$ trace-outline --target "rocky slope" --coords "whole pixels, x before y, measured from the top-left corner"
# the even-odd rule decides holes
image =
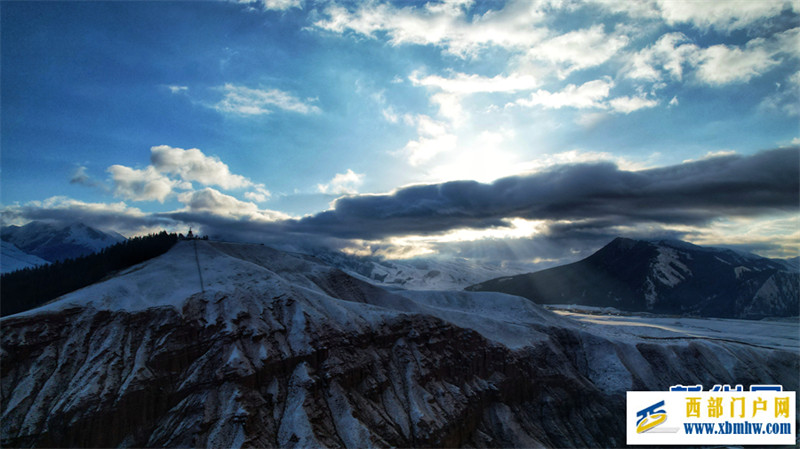
[[[792,261],[780,261],[725,249],[702,247],[675,240],[645,241],[617,238],[588,258],[572,264],[527,274],[498,278],[468,287],[468,291],[497,291],[526,297],[540,304],[576,304],[601,307],[612,307],[623,310],[699,316],[757,319],[774,316],[797,316],[800,311],[800,275],[793,267]]]
[[[698,338],[681,334],[615,334],[551,313],[523,298],[494,293],[440,292],[388,292],[307,257],[287,254],[261,246],[195,242],[180,242],[169,253],[132,268],[114,278],[72,293],[44,307],[2,319],[0,349],[1,387],[0,443],[4,446],[42,446],[341,447],[402,446],[580,447],[624,445],[624,393],[629,389],[663,390],[676,383],[783,383],[787,389],[797,390],[798,348],[745,343],[731,339]]]

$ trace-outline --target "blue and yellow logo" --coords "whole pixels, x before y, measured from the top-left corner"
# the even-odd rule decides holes
[[[662,408],[666,402],[662,401],[656,403],[637,412],[637,433],[643,433],[663,423],[667,417],[666,411]]]

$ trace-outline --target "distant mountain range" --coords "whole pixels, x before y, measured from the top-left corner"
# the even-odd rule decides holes
[[[533,273],[498,278],[468,287],[468,291],[495,291],[526,297],[540,304],[573,304],[603,307],[612,307],[628,311],[641,311],[664,314],[755,319],[774,316],[797,316],[800,293],[797,259],[786,260],[770,259],[751,254],[720,248],[703,247],[676,240],[645,241],[617,238],[594,254],[578,262]]]
[[[460,258],[441,259],[432,257],[403,260],[389,260],[367,256],[356,256],[322,248],[291,248],[292,252],[296,252],[312,256],[355,277],[383,287],[396,288],[411,290],[460,290],[470,285],[497,277],[523,273],[531,270],[531,266],[522,264],[499,264],[482,263]]]
[[[127,239],[118,233],[106,233],[81,223],[60,224],[34,221],[22,226],[5,226],[0,231],[0,238],[4,243],[2,247],[2,271],[6,272],[50,262],[62,261],[70,258],[74,258],[93,253]]]

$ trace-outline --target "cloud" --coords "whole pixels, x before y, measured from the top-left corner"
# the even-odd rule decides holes
[[[110,173],[113,184],[114,195],[135,201],[158,201],[163,203],[168,196],[172,193],[174,188],[181,186],[180,182],[170,179],[152,166],[148,166],[145,170],[139,170],[120,165],[112,165],[106,170]]]
[[[232,196],[224,194],[212,188],[205,188],[201,190],[183,193],[178,196],[178,200],[186,205],[186,209],[181,212],[186,212],[196,214],[209,214],[223,217],[252,220],[260,222],[267,222],[286,219],[290,216],[279,212],[259,209],[256,204],[239,200]]]
[[[721,85],[733,83],[741,83],[749,81],[753,77],[759,76],[779,63],[773,58],[773,54],[762,46],[763,39],[754,39],[748,43],[745,49],[723,45],[717,45],[698,51],[693,57],[697,70],[696,74],[699,80],[711,85]]]
[[[106,231],[116,231],[128,236],[157,231],[174,224],[172,220],[145,213],[138,209],[127,206],[124,202],[112,203],[89,203],[61,196],[55,196],[42,201],[35,201],[22,205],[13,205],[0,208],[3,219],[3,224],[22,224],[35,220],[48,220],[68,223],[81,222]]]
[[[795,224],[800,210],[800,147],[791,147],[744,156],[733,154],[709,153],[705,158],[670,166],[634,171],[606,162],[587,162],[604,155],[567,152],[553,155],[553,162],[567,165],[543,167],[533,173],[502,178],[490,183],[459,181],[405,187],[388,194],[344,196],[334,201],[332,209],[302,218],[292,218],[279,212],[260,209],[254,203],[243,201],[210,188],[178,194],[178,200],[185,204],[184,209],[161,213],[145,213],[122,202],[112,204],[88,203],[56,196],[45,201],[4,207],[2,212],[5,223],[43,219],[86,222],[104,229],[115,229],[129,235],[165,228],[172,230],[192,224],[211,236],[250,241],[304,241],[342,246],[354,241],[364,241],[381,254],[398,256],[429,252],[467,257],[487,257],[552,261],[573,259],[621,234],[634,237],[668,236],[718,244],[738,224],[756,234],[761,225],[770,223],[776,236]],[[737,243],[763,246],[767,239],[740,234]],[[771,248],[775,254],[798,242],[796,233],[780,238],[782,248]],[[585,252],[570,253],[576,246]],[[347,171],[341,179],[352,178]],[[718,225],[727,220],[729,227]]]
[[[629,39],[623,35],[608,35],[604,33],[602,25],[595,25],[590,28],[568,32],[537,44],[527,51],[526,58],[548,62],[557,66],[559,77],[563,78],[574,71],[597,66],[607,61],[628,44]]]
[[[567,151],[544,155],[521,165],[521,172],[528,173],[545,172],[555,166],[587,164],[588,163],[596,163],[611,162],[623,170],[628,171],[635,171],[647,168],[646,163],[633,161],[607,152],[569,150]]]
[[[240,175],[232,174],[228,166],[216,157],[206,156],[201,150],[194,148],[186,150],[165,145],[151,147],[151,163],[153,168],[160,173],[167,173],[177,175],[185,181],[195,181],[205,185],[216,185],[226,189],[233,189],[249,187],[254,185],[252,181]]]
[[[89,203],[61,196],[52,197],[46,200],[30,202],[24,205],[13,205],[0,208],[4,224],[23,224],[33,220],[49,220],[69,223],[80,222],[105,230],[113,230],[129,236],[166,230],[177,231],[191,225],[200,226],[204,233],[209,233],[213,230],[217,236],[235,238],[247,235],[249,241],[264,241],[265,225],[291,219],[288,215],[275,211],[259,209],[255,204],[239,200],[210,188],[178,194],[178,199],[186,205],[185,209],[160,213],[146,213],[137,208],[127,206],[124,202],[112,203]]]
[[[171,93],[176,94],[188,91],[188,87],[187,86],[173,85],[167,85],[169,86],[165,86],[170,90]]]
[[[399,154],[404,154],[411,166],[418,166],[430,160],[435,156],[441,153],[449,152],[455,150],[457,146],[457,137],[449,131],[448,127],[444,122],[437,121],[426,115],[419,115],[412,117],[407,117],[406,120],[417,125],[418,139],[409,141],[404,148],[399,151]]]
[[[514,92],[534,89],[541,84],[540,80],[530,75],[512,74],[508,76],[498,75],[490,78],[481,76],[462,73],[457,73],[448,78],[433,75],[422,77],[415,71],[409,78],[414,85],[437,88],[445,92],[460,94]]]
[[[655,81],[663,79],[662,71],[668,73],[673,79],[681,80],[683,75],[683,66],[688,57],[698,51],[698,47],[689,42],[689,38],[681,32],[666,33],[658,39],[655,43],[633,54],[628,63],[626,70],[626,74],[629,78]]]
[[[538,90],[532,94],[529,98],[523,98],[516,101],[515,104],[520,106],[527,107],[540,106],[550,109],[557,109],[565,107],[570,107],[579,109],[596,108],[604,108],[603,100],[608,97],[610,90],[614,85],[612,81],[606,79],[604,80],[595,80],[587,82],[579,86],[572,84],[567,85],[564,89],[559,92],[551,92],[544,90]]]
[[[709,151],[704,155],[696,159],[687,159],[682,162],[686,163],[695,162],[699,160],[704,160],[711,159],[724,156],[733,156],[737,155],[737,152],[732,150],[720,150],[716,151]]]
[[[712,27],[728,31],[745,28],[756,22],[779,15],[784,8],[788,6],[789,2],[777,1],[711,1],[685,2],[670,0],[658,0],[657,5],[661,13],[661,17],[670,25],[681,23],[690,23],[699,28],[704,29]]]
[[[151,164],[141,170],[119,165],[112,165],[107,170],[110,174],[115,195],[135,201],[158,201],[163,203],[176,189],[188,190],[192,189],[192,182],[197,182],[204,186],[215,185],[227,190],[248,188],[252,190],[245,193],[245,198],[258,202],[263,202],[269,199],[270,193],[263,184],[255,183],[243,176],[231,173],[229,167],[216,157],[206,155],[200,150],[195,148],[186,150],[165,145],[151,147]],[[74,182],[84,182],[85,172],[80,167],[73,178]]]
[[[243,86],[231,84],[226,84],[220,88],[224,93],[224,98],[211,107],[216,110],[223,113],[231,113],[241,115],[261,115],[273,113],[277,109],[303,114],[315,114],[321,112],[320,108],[312,104],[315,100],[311,99],[301,100],[286,92],[276,89],[254,89]]]
[[[462,95],[442,92],[441,92],[435,94],[430,97],[430,102],[438,106],[438,116],[448,121],[451,127],[461,126],[469,116],[464,110],[462,103]]]
[[[439,108],[439,115],[447,119],[454,125],[459,125],[463,123],[467,115],[464,111],[461,103],[464,96],[482,93],[512,93],[531,90],[540,85],[540,80],[534,76],[514,73],[508,76],[498,75],[490,78],[472,74],[457,73],[447,78],[435,75],[421,77],[417,71],[409,75],[409,79],[415,86],[424,86],[436,92],[430,98],[431,103],[436,104]]]
[[[777,88],[777,92],[765,98],[759,106],[762,109],[785,114],[791,116],[800,116],[800,71],[797,71],[788,77],[785,83],[780,84]],[[793,141],[792,144],[798,144],[798,142]]]
[[[84,185],[88,183],[90,179],[86,172],[87,168],[84,166],[80,166],[76,168],[70,181],[71,184],[84,184]]]
[[[258,6],[265,10],[286,11],[293,8],[302,9],[303,0],[237,0],[238,3]]]
[[[70,180],[70,184],[76,184],[83,185],[89,187],[105,187],[90,177],[87,172],[87,167],[83,166],[77,166]]]
[[[354,173],[350,168],[344,173],[336,174],[331,181],[325,184],[318,184],[318,190],[320,193],[341,194],[352,194],[357,193],[358,186],[360,186],[363,182],[364,174],[360,174]]]
[[[758,22],[778,16],[782,11],[790,6],[792,2],[779,0],[769,1],[738,1],[734,0],[714,1],[685,1],[663,0],[626,1],[622,2],[602,0],[592,0],[593,3],[612,13],[625,13],[634,18],[660,19],[670,26],[687,23],[703,30],[713,28],[723,31],[731,31],[748,27]]]
[[[292,218],[281,212],[270,210],[260,209],[254,203],[243,201],[220,192],[212,188],[179,194],[178,199],[185,204],[184,209],[157,214],[160,217],[185,226],[190,225],[198,228],[199,232],[208,235],[212,238],[220,238],[228,240],[252,242],[285,241],[293,239],[291,234],[286,234],[283,224]],[[314,236],[308,236],[306,241],[320,241]]]
[[[783,258],[800,256],[800,216],[796,213],[763,217],[735,217],[718,220],[713,229],[702,229],[694,231],[692,241],[696,244],[702,245],[730,247],[744,251],[755,252],[766,257],[779,257]]]
[[[701,83],[716,86],[746,82],[765,73],[781,63],[787,56],[796,58],[800,56],[797,44],[800,28],[794,28],[774,35],[768,39],[756,37],[740,47],[720,44],[704,48],[690,42],[688,37],[682,33],[673,32],[663,35],[654,44],[631,55],[624,71],[628,78],[653,81],[663,80],[665,72],[671,79],[682,80],[685,67],[694,68],[696,79]]]
[[[260,184],[256,186],[254,191],[249,191],[244,194],[245,198],[257,202],[265,202],[271,197],[271,193],[262,185]]]
[[[508,226],[505,220],[512,218],[535,220],[581,220],[584,226],[606,228],[640,223],[702,225],[722,216],[752,216],[785,211],[797,213],[800,202],[800,149],[790,148],[769,151],[750,156],[725,156],[660,168],[637,171],[624,171],[609,163],[582,164],[559,166],[548,171],[499,179],[490,184],[466,181],[406,187],[389,194],[342,197],[335,201],[333,209],[284,224],[293,232],[320,233],[336,237],[373,240],[400,235],[430,235],[457,229],[479,229]]]
[[[612,99],[609,101],[609,105],[612,110],[626,114],[642,109],[653,108],[660,103],[656,100],[642,96],[632,97],[623,96]]]
[[[798,42],[800,39],[800,27],[796,27],[782,32],[775,35],[764,43],[769,50],[775,53],[782,53],[794,58],[800,58],[800,46],[798,46]],[[800,12],[800,7],[798,7],[798,12]]]
[[[398,8],[388,4],[371,2],[357,3],[355,8],[348,8],[333,2],[322,11],[323,18],[314,23],[314,27],[325,31],[343,34],[347,31],[374,39],[380,32],[387,35],[392,45],[412,44],[423,45],[437,45],[449,53],[463,57],[473,56],[483,49],[493,46],[509,49],[524,49],[543,39],[547,32],[545,28],[537,26],[552,9],[551,1],[511,1],[500,10],[490,10],[482,14],[475,14],[470,17],[467,12],[474,2],[456,0],[426,4],[422,6]]]
[[[399,116],[395,111],[393,107],[390,106],[383,109],[382,109],[381,113],[385,120],[391,123],[399,123],[400,118]]]

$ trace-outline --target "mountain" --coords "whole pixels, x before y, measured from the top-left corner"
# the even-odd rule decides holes
[[[527,265],[519,265],[478,263],[465,259],[450,259],[428,258],[423,257],[404,260],[387,260],[376,257],[348,255],[339,251],[327,250],[323,248],[291,248],[292,251],[310,255],[355,277],[384,287],[417,290],[445,290],[462,289],[473,284],[501,276],[523,273],[531,269]]]
[[[702,337],[695,319],[688,332],[680,329],[680,319],[672,319],[669,327],[655,323],[631,326],[585,323],[555,314],[525,299],[504,294],[455,291],[390,291],[360,280],[313,257],[277,251],[266,246],[183,240],[163,255],[122,271],[119,275],[64,296],[44,306],[0,319],[0,442],[1,446],[88,447],[376,447],[466,446],[481,447],[621,447],[625,441],[625,391],[630,390],[666,390],[675,383],[712,385],[732,381],[745,384],[782,384],[786,390],[798,389],[796,323],[776,323],[767,329],[761,322],[709,322],[709,337]]]
[[[618,238],[587,258],[574,263],[533,273],[495,279],[469,287],[468,291],[495,291],[526,297],[540,304],[577,304],[591,306],[612,307],[622,310],[694,316],[758,319],[771,316],[797,316],[799,312],[800,276],[786,261],[780,261],[726,249],[703,247],[676,240],[645,241]]]
[[[800,256],[791,258],[783,259],[772,259],[781,263],[790,271],[796,271],[800,272]]]
[[[66,259],[78,257],[96,252],[106,247],[125,240],[125,237],[117,233],[105,233],[81,223],[61,224],[37,221],[33,221],[23,226],[5,226],[0,231],[0,238],[4,241],[10,242],[26,253],[36,256],[50,262],[62,261]]]
[[[48,264],[49,262],[36,256],[28,254],[18,248],[12,243],[0,240],[0,273],[6,273],[26,268],[30,268],[41,265]]]

